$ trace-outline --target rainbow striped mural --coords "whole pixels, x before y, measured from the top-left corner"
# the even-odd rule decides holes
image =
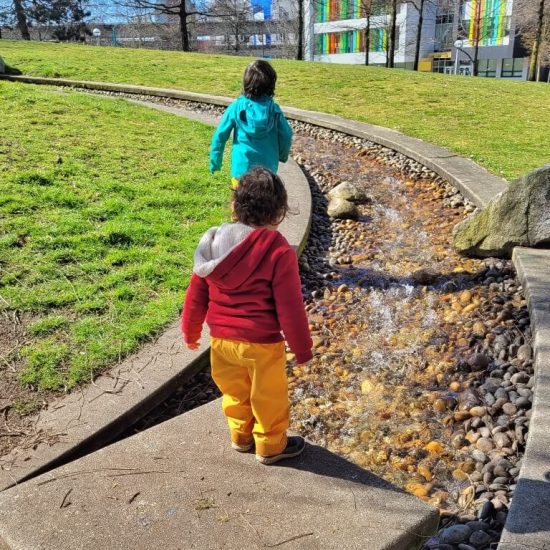
[[[480,46],[490,46],[506,44],[510,33],[510,11],[509,0],[470,0],[463,5],[463,12],[462,19],[468,39],[471,45],[478,39]]]
[[[356,31],[349,31],[345,32],[325,33],[316,35],[316,45],[315,52],[319,55],[323,55],[345,53],[360,53],[365,52],[365,33],[361,30]],[[371,30],[370,35],[370,52],[382,52],[386,50],[387,40],[387,32],[385,28],[376,28]]]

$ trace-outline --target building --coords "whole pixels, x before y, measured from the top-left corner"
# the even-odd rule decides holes
[[[424,2],[423,20],[420,50],[419,70],[445,73],[472,74],[477,42],[478,76],[526,79],[528,71],[528,59],[515,32],[513,0],[439,0]],[[373,0],[318,0],[311,0],[309,7],[309,18],[310,32],[305,35],[310,42],[306,49],[310,59],[326,62],[365,64],[365,51],[367,19],[367,8],[369,8],[370,37],[369,65],[386,65],[390,17],[387,11],[388,2]],[[412,1],[398,4],[396,43],[395,67],[412,68],[414,64],[417,29],[419,22],[419,10]]]

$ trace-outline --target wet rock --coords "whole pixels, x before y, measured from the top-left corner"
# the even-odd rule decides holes
[[[432,284],[436,282],[438,278],[438,274],[434,271],[430,269],[424,268],[425,269],[420,269],[416,271],[411,274],[412,278],[417,284],[424,285],[428,285]]]
[[[468,363],[470,367],[473,372],[477,372],[486,369],[490,361],[486,354],[481,353],[477,353],[468,358]]]
[[[472,534],[472,530],[466,525],[457,524],[445,529],[441,532],[439,536],[440,542],[448,544],[458,544],[467,541]]]
[[[328,195],[331,200],[340,199],[355,203],[359,203],[366,202],[368,198],[365,193],[356,186],[351,183],[347,182],[342,182],[342,183],[333,188],[328,194]]]
[[[349,201],[342,199],[335,199],[331,200],[327,208],[327,212],[330,217],[337,219],[351,219],[355,220],[359,217],[359,212],[356,205]]]

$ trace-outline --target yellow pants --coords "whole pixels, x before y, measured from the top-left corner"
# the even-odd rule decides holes
[[[229,425],[231,440],[240,445],[246,445],[254,439],[257,454],[268,456],[278,454],[283,451],[287,443],[286,431],[289,425],[289,413],[288,384],[285,370],[286,360],[284,342],[273,344],[263,344],[242,342],[216,338],[211,338],[211,359],[212,377],[223,395],[222,406]]]

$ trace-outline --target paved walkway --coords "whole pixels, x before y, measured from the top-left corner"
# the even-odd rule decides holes
[[[308,445],[302,457],[271,466],[258,464],[253,454],[240,454],[230,449],[227,429],[218,400],[124,440],[0,494],[0,536],[11,549],[148,549],[252,549],[257,548],[365,550],[412,549],[437,526],[438,517],[434,509],[377,477],[317,446]]]

